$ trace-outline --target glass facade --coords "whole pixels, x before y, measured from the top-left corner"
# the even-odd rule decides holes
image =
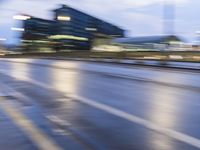
[[[38,18],[31,17],[31,18],[24,21],[24,27],[25,31],[22,37],[26,40],[35,40],[48,39],[55,42],[59,42],[63,49],[90,49],[92,46],[94,39],[100,37],[109,38],[124,37],[124,30],[116,26],[102,20],[79,11],[73,8],[69,7],[65,5],[61,5],[63,6],[55,10],[54,11],[54,20],[46,20]]]

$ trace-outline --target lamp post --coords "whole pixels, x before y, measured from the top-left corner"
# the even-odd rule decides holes
[[[174,35],[175,30],[175,26],[174,22],[175,18],[175,9],[174,0],[166,0],[164,1],[163,16],[164,23],[163,26],[164,34],[170,35]]]

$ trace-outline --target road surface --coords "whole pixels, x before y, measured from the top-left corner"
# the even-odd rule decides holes
[[[0,59],[0,106],[1,122],[0,146],[4,149],[34,149],[44,149],[55,150],[60,149],[81,150],[85,149],[94,150],[196,150],[200,149],[200,77],[200,71],[169,69],[123,65],[77,61],[66,61],[34,59]]]

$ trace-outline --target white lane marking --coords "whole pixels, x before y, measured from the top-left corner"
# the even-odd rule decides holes
[[[188,144],[192,146],[196,147],[200,149],[200,139],[195,138],[189,135],[178,132],[168,128],[162,127],[156,124],[144,119],[128,113],[112,107],[86,98],[76,95],[71,95],[70,97],[74,99],[75,100],[79,101],[93,107],[111,114],[113,115],[124,119],[142,126],[147,128],[149,129],[165,135],[169,137],[173,138],[177,140]],[[68,96],[69,98],[69,95],[67,95]]]
[[[54,129],[53,132],[60,135],[65,136],[71,136],[71,134],[67,132],[65,131],[67,130],[61,129]]]
[[[112,107],[86,98],[77,95],[71,94],[67,94],[64,96],[73,98],[73,99],[81,102],[93,107],[111,114],[124,119],[142,126],[159,133],[163,134],[167,136],[175,139],[179,141],[183,142],[200,149],[200,139],[198,139],[189,135],[167,128],[161,127],[158,125],[154,123],[144,119],[128,113],[118,109]],[[29,78],[27,78],[26,81],[32,84],[34,84],[47,89],[52,89],[51,87],[45,84]],[[3,73],[13,77],[17,79],[14,75],[10,75],[6,73]]]
[[[56,124],[63,126],[69,126],[72,125],[68,122],[64,120],[63,120],[57,116],[53,115],[48,115],[50,116],[46,116],[47,119]]]
[[[33,122],[30,120],[21,112],[13,106],[10,105],[12,104],[5,103],[4,99],[2,98],[0,98],[0,106],[6,113],[14,122],[20,129],[22,131],[29,136],[29,137],[40,150],[62,150],[56,143],[41,130],[35,126]]]

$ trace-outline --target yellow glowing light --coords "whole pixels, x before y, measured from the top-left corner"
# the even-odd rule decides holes
[[[27,20],[32,18],[30,16],[22,15],[17,15],[12,17],[14,18],[12,19],[19,20]]]
[[[153,59],[157,59],[157,60],[161,59],[161,58],[154,56],[145,56],[144,59],[151,59],[149,60]]]
[[[25,31],[25,29],[24,28],[20,28],[12,27],[11,30],[16,31]]]
[[[48,37],[51,39],[68,39],[75,40],[84,41],[88,41],[88,38],[80,37],[75,36],[71,35],[53,35]]]
[[[193,56],[192,58],[196,60],[200,60],[200,56]]]
[[[57,20],[64,21],[70,21],[71,19],[71,17],[67,16],[59,16],[58,15]]]
[[[21,40],[21,42],[34,43],[49,43],[49,41],[39,40]]]
[[[169,58],[172,59],[183,59],[183,56],[177,55],[170,55]]]

